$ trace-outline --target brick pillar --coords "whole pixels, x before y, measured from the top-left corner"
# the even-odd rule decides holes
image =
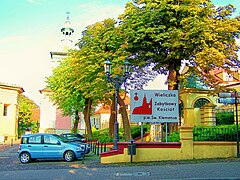
[[[193,126],[194,126],[194,108],[184,108],[184,125]]]
[[[201,123],[206,126],[215,126],[216,124],[215,109],[216,105],[210,103],[205,105],[201,108]]]
[[[187,159],[193,159],[194,155],[193,154],[193,126],[184,125],[180,127],[179,126],[180,131],[180,135],[181,149],[182,158],[180,158],[184,160]]]

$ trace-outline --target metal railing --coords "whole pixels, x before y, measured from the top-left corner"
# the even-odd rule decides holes
[[[90,146],[90,150],[96,155],[98,156],[101,155],[99,154],[103,152],[107,152],[107,150],[108,150],[106,142],[92,141],[89,142]]]
[[[195,127],[193,131],[193,140],[196,141],[236,141],[237,139],[237,135],[235,126],[230,126],[228,127]]]

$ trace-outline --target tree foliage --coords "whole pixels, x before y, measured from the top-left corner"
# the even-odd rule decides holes
[[[232,5],[217,8],[208,0],[147,0],[134,0],[132,4],[129,2],[126,6],[125,12],[120,16],[121,22],[121,26],[126,35],[127,51],[133,55],[132,63],[141,66],[147,66],[151,63],[154,64],[154,69],[161,73],[168,74],[168,81],[169,89],[178,89],[178,84],[181,79],[179,72],[182,62],[187,61],[194,67],[195,73],[211,86],[215,86],[218,82],[213,78],[209,72],[214,68],[228,68],[234,66],[238,66],[237,54],[236,53],[239,48],[236,42],[236,38],[238,38],[240,33],[240,17],[230,18],[235,9]]]
[[[31,129],[32,132],[38,132],[38,128],[37,123],[33,121],[32,116],[32,109],[38,108],[38,106],[34,103],[35,102],[24,95],[22,93],[19,97],[18,115],[18,135],[19,137],[23,135],[27,129]]]

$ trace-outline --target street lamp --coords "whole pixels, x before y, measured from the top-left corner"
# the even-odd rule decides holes
[[[118,99],[119,89],[124,81],[125,83],[126,81],[129,76],[130,67],[130,63],[127,58],[126,58],[123,64],[123,76],[121,77],[117,74],[116,73],[115,77],[111,77],[111,65],[112,65],[109,59],[108,58],[105,62],[105,67],[104,65],[105,70],[106,78],[107,76],[107,81],[111,83],[114,86],[115,90],[115,110],[114,127],[114,138],[113,143],[114,141],[113,150],[117,150],[118,149],[118,145],[117,142],[119,142],[119,127],[117,118],[118,104]]]

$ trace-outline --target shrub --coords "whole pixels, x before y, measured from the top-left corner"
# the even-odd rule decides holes
[[[180,135],[179,131],[175,131],[169,135],[168,138],[167,142],[180,142]],[[166,137],[165,135],[162,139],[162,142],[166,142]]]
[[[236,141],[236,125],[234,124],[232,125],[226,125],[210,127],[201,127],[203,126],[195,127],[194,130],[193,135],[194,141]]]
[[[133,139],[134,139],[141,136],[141,126],[135,125],[133,126],[131,126],[131,134]],[[143,129],[143,134],[145,134],[150,131],[150,125],[148,124],[144,124]]]
[[[113,138],[109,136],[109,128],[107,128],[105,129],[93,131],[93,139],[91,140],[98,140],[100,142],[113,142]],[[136,137],[140,137],[141,135],[141,126],[135,125],[130,127],[131,129],[132,138],[135,139]],[[124,130],[125,129],[121,128],[119,130],[119,141],[125,142],[123,141],[125,141],[124,136]],[[144,124],[143,132],[146,133],[150,131],[150,124]]]
[[[234,124],[234,112],[231,112],[226,111],[222,112],[217,112],[216,115],[216,125],[229,125]]]

